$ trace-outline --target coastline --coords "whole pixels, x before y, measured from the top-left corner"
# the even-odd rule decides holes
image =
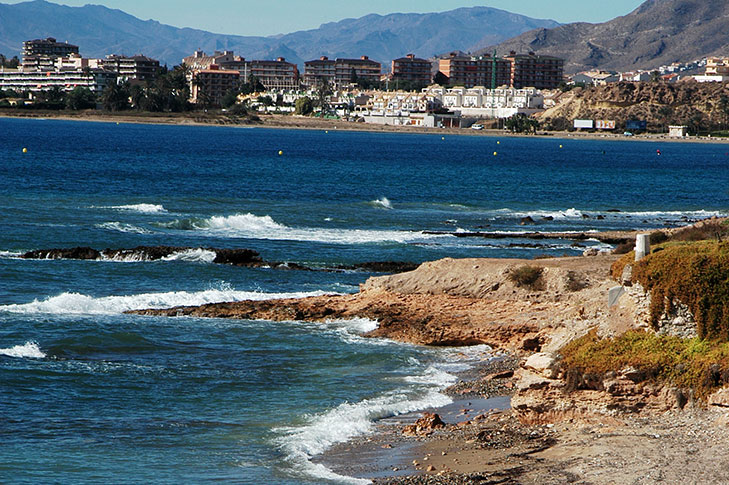
[[[514,133],[503,130],[486,129],[477,131],[465,128],[431,128],[403,126],[380,125],[288,115],[262,115],[260,122],[250,122],[223,114],[197,113],[195,115],[162,113],[158,114],[149,113],[137,114],[133,112],[107,113],[84,112],[74,115],[52,111],[24,111],[18,113],[6,110],[0,110],[0,118],[9,119],[50,119],[81,122],[167,125],[178,126],[220,126],[252,129],[257,128],[304,130],[335,130],[349,132],[380,133],[428,134],[442,136],[478,136],[494,138],[537,138],[563,140],[641,141],[646,142],[691,143],[729,144],[729,138],[693,137],[678,138],[670,137],[666,134],[647,134],[628,137],[617,133],[584,133],[563,131],[559,132],[540,132],[535,135]]]

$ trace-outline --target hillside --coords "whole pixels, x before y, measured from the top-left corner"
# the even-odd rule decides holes
[[[637,69],[649,69],[679,61],[689,61],[709,55],[729,55],[729,32],[725,28],[729,13],[729,3],[724,0],[649,0],[629,14],[601,24],[577,23],[568,24],[553,28],[540,28],[518,36],[495,46],[498,53],[533,51],[540,54],[555,55],[566,59],[565,71],[570,74],[594,68],[622,71]],[[482,52],[488,52],[494,47],[489,47]]]
[[[391,59],[410,53],[425,57],[454,50],[470,51],[499,42],[533,29],[560,25],[550,20],[539,20],[487,7],[463,8],[441,13],[374,15],[324,24],[317,29],[269,37],[238,36],[217,34],[196,29],[171,27],[152,20],[144,21],[120,11],[100,6],[68,7],[40,0],[12,5],[0,3],[0,52],[9,57],[19,54],[24,40],[50,36],[79,45],[83,55],[97,57],[112,53],[132,55],[143,53],[170,65],[177,65],[183,58],[199,48],[210,52],[217,50],[233,50],[247,58],[267,59],[282,56],[297,64],[326,55],[331,58],[367,55],[387,66]]]
[[[616,120],[619,129],[624,127],[627,120],[647,120],[649,131],[665,131],[666,126],[673,124],[684,124],[689,126],[692,131],[725,128],[729,122],[729,86],[724,83],[707,83],[683,82],[674,84],[645,82],[641,83],[620,82],[597,87],[577,88],[561,95],[556,106],[542,113],[540,117],[546,127],[557,129],[566,129],[571,126],[573,119],[595,119]]]

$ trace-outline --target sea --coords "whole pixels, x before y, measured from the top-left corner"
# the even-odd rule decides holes
[[[729,144],[538,137],[513,137],[354,132],[341,130],[298,130],[205,126],[173,126],[0,118],[0,483],[367,483],[356,477],[341,477],[321,463],[320,457],[334,445],[373,432],[378,420],[451,403],[444,391],[465,369],[499,356],[485,345],[465,349],[427,348],[361,336],[379,323],[369,320],[331,321],[324,324],[127,315],[128,310],[221,302],[354,293],[373,273],[331,268],[373,261],[422,262],[441,258],[579,256],[586,248],[610,249],[598,240],[520,239],[522,231],[573,232],[674,227],[701,218],[729,214]],[[99,249],[131,248],[142,245],[190,247],[159,261],[131,259],[69,260],[26,260],[19,257],[29,250],[83,246]],[[299,263],[315,271],[233,267],[213,263],[210,248],[253,248],[267,261]],[[500,238],[460,237],[479,232],[500,233]],[[521,225],[528,215],[536,224]]]

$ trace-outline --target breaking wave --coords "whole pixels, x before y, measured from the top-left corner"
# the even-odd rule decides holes
[[[421,232],[411,231],[366,230],[354,229],[304,228],[294,228],[278,223],[269,216],[258,216],[248,213],[228,216],[216,216],[206,219],[185,219],[159,225],[163,227],[180,230],[198,230],[226,237],[236,237],[273,240],[288,240],[342,244],[387,243],[385,242],[405,243],[416,242],[445,236],[426,235]]]
[[[141,204],[122,205],[116,206],[108,206],[92,207],[94,208],[115,210],[122,211],[135,212],[149,214],[164,213],[168,212],[162,205],[152,204],[146,204]]]
[[[381,198],[370,202],[370,204],[376,207],[389,210],[393,209],[393,206],[391,202],[388,198],[384,197]]]
[[[110,223],[97,224],[95,227],[102,229],[127,233],[140,234],[152,234],[152,231],[136,226],[129,224],[125,224],[118,222],[108,222]]]
[[[81,314],[104,315],[119,314],[129,311],[145,309],[160,309],[181,306],[194,306],[215,303],[249,300],[261,300],[291,298],[300,298],[327,294],[326,292],[270,293],[239,291],[224,288],[193,292],[186,291],[118,296],[94,297],[77,293],[65,293],[42,300],[35,300],[31,303],[0,306],[0,312],[5,312],[21,314]]]
[[[23,345],[18,345],[11,348],[0,349],[0,355],[17,358],[28,358],[41,359],[46,357],[46,353],[42,352],[38,344],[32,341],[28,341]]]

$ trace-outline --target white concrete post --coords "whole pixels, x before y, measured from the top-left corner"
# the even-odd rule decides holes
[[[650,235],[646,234],[639,234],[636,238],[635,261],[639,261],[649,254],[650,254]]]

